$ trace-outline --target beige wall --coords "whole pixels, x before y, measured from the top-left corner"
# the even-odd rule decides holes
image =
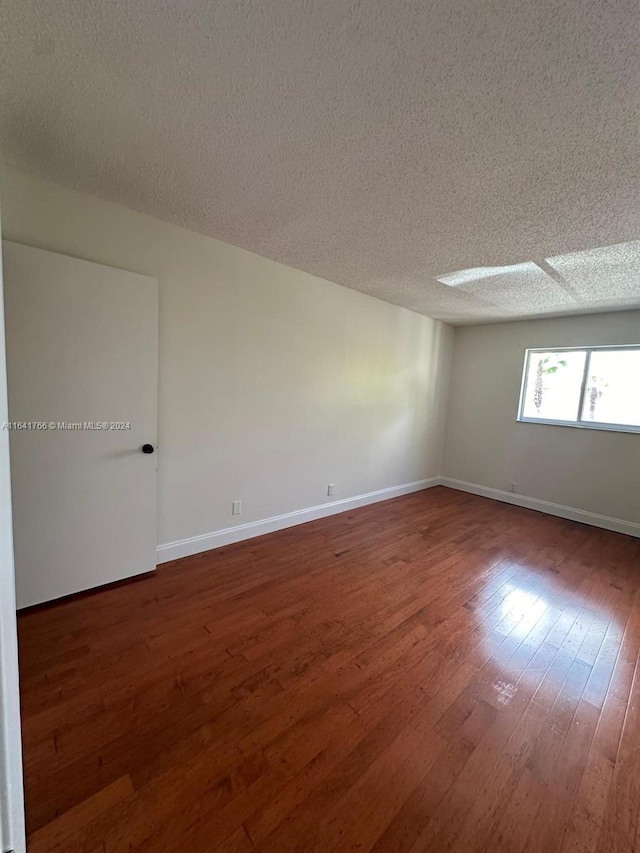
[[[159,540],[162,544],[325,503],[328,483],[335,483],[335,500],[440,475],[442,459],[446,394],[453,330],[444,324],[127,209],[5,168],[2,180],[3,232],[8,239],[153,276],[160,280]],[[242,499],[243,515],[233,518],[230,511],[233,499]]]
[[[640,435],[516,422],[525,348],[640,343],[640,311],[618,313],[457,328],[449,403],[446,444],[443,472],[444,476],[478,485],[508,491],[513,481],[517,493],[590,512],[636,523],[640,522]]]

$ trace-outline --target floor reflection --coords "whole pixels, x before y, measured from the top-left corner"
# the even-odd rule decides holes
[[[618,589],[612,585],[603,587],[600,596],[594,598],[594,589],[585,587],[584,597],[577,591],[568,589],[556,573],[551,580],[548,571],[543,574],[528,570],[524,575],[504,583],[474,610],[482,637],[481,648],[484,662],[482,668],[486,699],[499,709],[509,705],[520,692],[527,701],[533,701],[548,709],[553,706],[566,682],[576,682],[571,691],[578,689],[588,701],[598,703],[612,679],[624,628],[616,615],[615,600]]]

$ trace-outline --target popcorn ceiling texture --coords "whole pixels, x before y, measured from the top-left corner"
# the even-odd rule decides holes
[[[206,234],[424,314],[457,323],[640,306],[640,137],[638,132],[640,20],[637,2],[626,0],[429,0],[135,0],[2,0],[0,76],[0,142],[7,158],[22,168]],[[451,287],[437,281],[436,276],[481,266],[513,269]]]

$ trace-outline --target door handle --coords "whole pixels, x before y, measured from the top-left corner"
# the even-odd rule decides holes
[[[143,445],[141,449],[144,454],[150,454],[154,453],[155,447],[151,444],[147,443]]]

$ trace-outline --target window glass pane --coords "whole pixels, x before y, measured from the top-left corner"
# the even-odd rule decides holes
[[[586,356],[586,351],[573,351],[569,352],[543,352],[530,354],[526,380],[526,394],[522,411],[523,417],[570,421],[576,421],[577,417]]]
[[[592,351],[587,381],[587,385],[582,414],[582,420],[623,425],[640,426],[640,350],[630,350],[628,351]]]

